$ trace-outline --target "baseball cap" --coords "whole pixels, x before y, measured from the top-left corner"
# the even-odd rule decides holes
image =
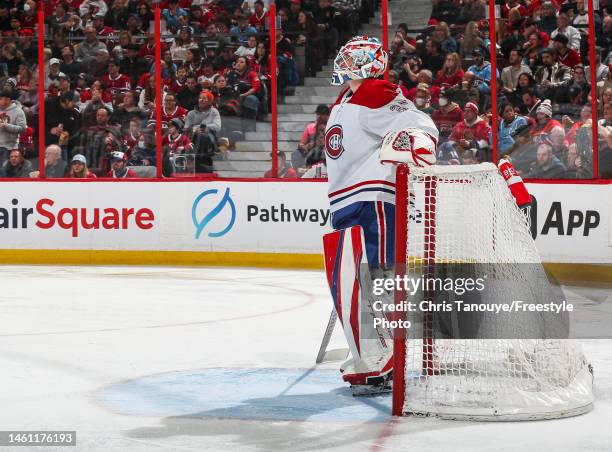
[[[560,33],[557,33],[553,39],[554,42],[560,42],[566,45],[570,42],[569,41],[568,37]]]
[[[84,164],[85,166],[87,162],[87,161],[85,156],[81,154],[77,154],[72,158],[71,162],[79,162]]]
[[[475,47],[472,52],[472,55],[477,55],[484,56],[484,50],[480,47]]]
[[[329,114],[330,112],[328,105],[324,104],[319,104],[316,108],[316,114]]]
[[[110,160],[123,160],[125,155],[123,152],[119,151],[115,151],[111,153]]]
[[[50,66],[56,64],[61,64],[61,61],[59,59],[55,58],[52,58],[49,60],[49,64]]]

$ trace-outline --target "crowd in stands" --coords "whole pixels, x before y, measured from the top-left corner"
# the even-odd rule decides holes
[[[30,177],[38,175],[38,134],[45,136],[45,172],[47,177],[150,177],[160,164],[165,177],[181,172],[208,173],[214,171],[215,155],[225,155],[230,143],[238,140],[270,111],[270,50],[267,0],[165,0],[158,2],[139,0],[51,0],[41,3],[45,13],[44,86],[39,86],[36,34],[37,4],[34,0],[0,0],[0,177]],[[595,14],[595,59],[590,59],[586,0],[509,0],[501,5],[501,17],[495,21],[497,74],[492,74],[490,60],[491,40],[485,0],[432,0],[433,10],[427,29],[413,37],[405,24],[400,23],[390,44],[390,78],[419,109],[432,116],[440,129],[439,164],[465,164],[492,159],[492,77],[497,77],[498,155],[510,155],[523,177],[593,178],[592,96],[595,91],[600,176],[610,177],[612,170],[612,9],[608,0],[601,0]],[[277,34],[278,85],[282,93],[290,92],[303,76],[314,75],[374,11],[374,0],[284,0],[276,3],[282,28]],[[323,137],[328,107],[322,104],[302,135],[297,150],[283,158],[284,177],[322,174]],[[153,9],[160,4],[162,23],[161,99],[157,99],[154,60],[156,41]],[[156,104],[161,102],[162,162],[155,161]],[[39,89],[45,93],[45,130],[37,131]],[[595,72],[596,86],[591,88],[591,71]],[[303,65],[295,60],[298,53],[304,54]]]
[[[414,101],[417,108],[430,114],[440,129],[441,140],[438,150],[438,163],[443,164],[464,164],[490,160],[492,144],[492,76],[497,78],[498,128],[497,132],[499,156],[510,155],[520,173],[525,177],[544,178],[593,178],[592,116],[590,70],[596,71],[596,84],[600,176],[612,177],[612,129],[610,120],[612,91],[612,5],[604,0],[595,12],[595,59],[592,70],[589,54],[589,23],[585,0],[509,0],[501,5],[501,17],[496,20],[496,51],[497,73],[493,76],[490,63],[491,43],[486,11],[489,5],[481,0],[433,0],[432,14],[427,29],[416,37],[411,37],[405,24],[399,24],[390,46],[391,70],[388,79],[399,84],[406,97]]]
[[[166,177],[178,172],[206,173],[214,171],[213,157],[233,141],[241,139],[245,131],[254,130],[254,121],[264,118],[270,108],[270,50],[267,0],[161,0],[51,0],[41,3],[45,16],[44,66],[44,106],[45,172],[47,177],[110,177],[153,176],[158,164]],[[1,57],[0,62],[0,177],[38,176],[37,142],[38,60],[36,41],[37,5],[34,0],[0,0]],[[339,41],[348,39],[373,12],[374,1],[286,0],[276,4],[282,25],[276,39],[279,90],[281,94],[291,91],[304,75],[313,75],[336,52]],[[156,48],[154,9],[161,8],[161,99],[157,99],[154,60]],[[156,106],[162,104],[162,162],[157,162],[155,152]],[[294,56],[300,47],[304,48],[304,67],[299,67]],[[119,155],[129,171],[113,171]],[[72,171],[73,167],[82,165],[84,170]],[[19,149],[19,157],[11,153]]]

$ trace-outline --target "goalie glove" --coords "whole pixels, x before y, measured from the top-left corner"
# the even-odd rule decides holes
[[[412,167],[425,167],[436,163],[436,140],[430,135],[420,129],[412,128],[407,129],[395,132],[389,132],[383,139],[379,154],[379,158],[382,164],[388,163],[397,164],[401,164],[405,163]]]

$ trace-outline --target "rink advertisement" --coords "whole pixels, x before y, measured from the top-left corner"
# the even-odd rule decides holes
[[[168,253],[183,253],[176,258],[187,263],[205,263],[205,253],[239,253],[255,255],[269,255],[268,263],[280,265],[293,259],[293,266],[308,262],[307,266],[320,266],[321,236],[331,230],[326,184],[319,182],[254,182],[240,181],[151,183],[115,183],[103,181],[94,183],[52,182],[0,183],[0,222],[1,250],[61,250],[71,252],[107,253],[105,260],[110,263],[119,258],[119,250],[127,252],[119,261],[129,263],[128,253],[146,251],[148,260],[155,252],[166,253],[165,259],[150,258],[151,263],[169,262]],[[612,232],[610,227],[611,185],[599,184],[530,184],[529,188],[537,200],[536,244],[545,262],[561,262],[612,263]],[[237,260],[220,259],[220,263],[240,264]],[[35,261],[31,254],[22,261]],[[10,257],[20,255],[14,252],[4,254]],[[144,258],[136,254],[135,260]]]

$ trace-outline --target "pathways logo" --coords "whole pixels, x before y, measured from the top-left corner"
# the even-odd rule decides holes
[[[226,187],[224,195],[219,200],[219,190],[215,189],[206,190],[199,195],[194,201],[192,208],[192,219],[196,229],[195,239],[199,239],[204,230],[209,226],[209,229],[215,228],[216,230],[207,233],[208,237],[214,238],[223,236],[231,230],[236,220],[236,207],[230,195],[230,189]],[[198,216],[204,211],[204,216],[199,221]]]

